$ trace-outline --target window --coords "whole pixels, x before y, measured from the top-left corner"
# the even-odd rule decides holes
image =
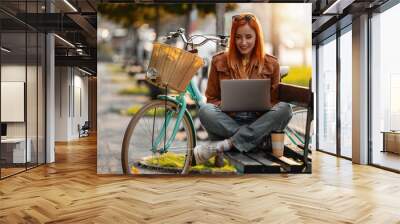
[[[340,36],[340,123],[341,121],[340,128],[340,144],[341,142],[340,148],[341,156],[344,156],[350,158],[352,157],[352,36],[351,27],[348,27],[351,29]]]
[[[318,146],[320,150],[326,151],[332,153],[336,153],[336,42],[335,37],[332,37],[331,40],[324,44],[319,46],[318,51],[318,94],[318,128],[319,126],[318,135]]]
[[[37,166],[45,162],[45,67],[44,69],[46,55],[45,50],[45,35],[34,28],[30,27],[10,15],[0,12],[0,17],[6,22],[0,23],[0,80],[1,84],[0,99],[2,99],[0,106],[1,115],[5,115],[1,118],[1,123],[4,128],[2,132],[2,141],[0,145],[0,178],[4,178]],[[20,16],[28,15],[25,13],[40,13],[44,1],[24,2],[9,1],[0,3],[1,8],[13,9]]]
[[[383,152],[384,148],[383,132],[389,132],[393,130],[400,131],[400,103],[399,99],[400,91],[400,68],[398,58],[398,52],[400,52],[400,46],[398,42],[400,38],[400,32],[396,28],[400,19],[400,5],[396,5],[380,14],[375,14],[371,20],[372,30],[372,41],[371,58],[372,62],[371,85],[371,111],[372,159],[372,163],[378,165],[398,170],[400,170],[400,155],[395,153],[387,152]]]

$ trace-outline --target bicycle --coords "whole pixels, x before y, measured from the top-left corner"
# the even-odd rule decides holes
[[[192,117],[187,108],[185,97],[187,95],[192,99],[198,108],[204,103],[203,98],[197,86],[191,78],[185,89],[174,96],[168,96],[168,85],[164,87],[166,94],[162,95],[146,104],[132,117],[126,129],[123,140],[121,153],[122,167],[125,174],[136,174],[141,168],[145,173],[149,170],[155,170],[160,169],[164,171],[170,171],[182,174],[188,174],[192,164],[193,150],[196,145],[196,132]],[[220,35],[215,36],[195,35],[186,37],[183,28],[179,28],[176,32],[170,32],[166,38],[168,40],[180,37],[184,43],[183,50],[195,54],[197,53],[197,48],[210,41],[215,42],[218,46],[226,47],[228,36]],[[149,69],[146,76],[146,80],[156,85],[160,85],[160,77],[157,77],[157,71]],[[194,40],[202,37],[203,40],[197,43]]]

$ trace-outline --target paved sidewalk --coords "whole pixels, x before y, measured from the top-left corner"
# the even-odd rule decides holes
[[[133,84],[131,79],[129,81],[127,73],[117,73],[111,74],[107,68],[108,64],[100,63],[98,65],[99,72],[98,73],[98,118],[98,160],[97,169],[98,173],[122,173],[121,160],[120,156],[123,137],[125,130],[131,118],[130,116],[123,116],[118,112],[122,109],[126,109],[135,104],[143,104],[144,102],[143,97],[124,95],[119,95],[118,91]],[[117,82],[112,80],[122,80]]]

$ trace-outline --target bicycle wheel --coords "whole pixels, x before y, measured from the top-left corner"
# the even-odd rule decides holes
[[[172,172],[176,173],[187,174],[190,168],[193,151],[195,144],[195,135],[193,125],[191,119],[186,112],[179,126],[179,131],[169,148],[167,152],[155,152],[151,150],[155,144],[157,137],[162,133],[164,136],[156,147],[158,151],[163,148],[165,143],[170,139],[176,122],[179,110],[177,105],[173,102],[160,100],[155,100],[144,106],[132,118],[125,132],[122,147],[121,156],[123,169],[125,174],[153,174],[168,173]],[[169,112],[172,114],[169,122],[167,128],[163,130],[165,114]]]

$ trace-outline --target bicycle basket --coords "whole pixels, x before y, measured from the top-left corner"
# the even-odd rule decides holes
[[[200,68],[203,66],[203,59],[197,55],[184,50],[179,48],[174,47],[169,45],[158,43],[154,43],[151,57],[146,76],[147,81],[159,87],[163,88],[167,87],[175,90],[179,92],[184,92],[187,86],[192,78],[198,70]]]

